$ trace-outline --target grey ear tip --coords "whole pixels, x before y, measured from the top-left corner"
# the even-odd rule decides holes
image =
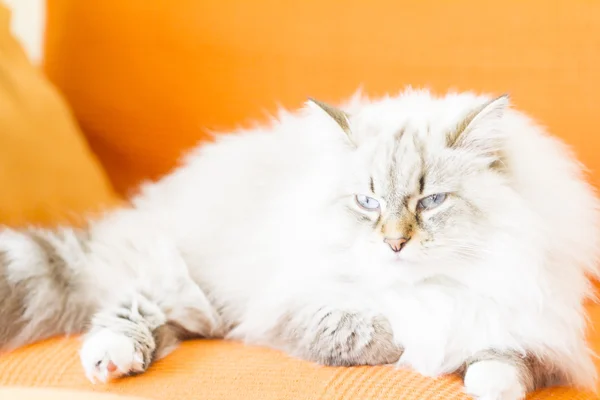
[[[322,108],[326,105],[321,101],[316,99],[317,98],[311,97],[307,97],[307,103],[311,103],[316,105]]]

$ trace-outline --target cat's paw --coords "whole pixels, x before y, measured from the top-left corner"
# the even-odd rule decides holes
[[[465,388],[466,393],[478,400],[523,400],[526,396],[526,391],[520,379],[519,373],[516,367],[506,362],[494,360],[486,360],[477,362],[469,366],[466,372],[464,380]]]
[[[308,358],[326,365],[376,365],[395,363],[402,353],[402,349],[396,345],[391,327],[388,321],[382,316],[336,310],[322,310],[315,317],[316,323],[310,327],[307,333],[308,345]]]
[[[102,329],[86,338],[80,351],[80,358],[87,377],[92,383],[100,382],[105,383],[112,379],[145,371],[144,362],[144,357],[142,351],[136,347],[134,339],[107,329]]]

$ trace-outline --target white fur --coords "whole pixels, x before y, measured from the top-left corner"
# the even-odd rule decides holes
[[[239,324],[232,337],[256,342],[284,311],[279,306],[289,301],[335,305],[341,308],[371,307],[391,320],[397,340],[406,350],[401,361],[430,376],[453,371],[470,355],[487,348],[514,348],[537,352],[564,367],[575,383],[592,388],[596,374],[584,339],[585,319],[582,301],[590,293],[586,273],[595,273],[597,233],[596,198],[583,180],[579,167],[566,148],[517,111],[508,109],[498,124],[515,175],[509,186],[488,178],[479,180],[472,194],[497,227],[473,250],[484,257],[472,259],[422,259],[407,246],[405,262],[394,258],[387,247],[343,212],[346,196],[365,192],[370,171],[378,165],[373,150],[406,125],[421,134],[443,135],[471,111],[490,99],[466,93],[434,98],[427,91],[407,91],[401,95],[374,101],[357,98],[347,108],[359,148],[355,151],[337,125],[321,110],[308,108],[295,115],[282,112],[274,125],[223,137],[190,153],[181,167],[160,182],[147,185],[134,201],[135,208],[131,213],[169,238],[184,255],[191,277],[210,293],[210,297],[222,310],[224,319]],[[133,222],[126,227],[134,235],[147,236],[146,229]],[[463,232],[465,239],[478,233]]]
[[[507,184],[491,178],[479,179],[471,193],[496,227],[473,251],[483,256],[475,259],[420,259],[417,250],[406,249],[406,262],[392,258],[388,248],[343,212],[347,196],[366,191],[366,178],[378,162],[372,160],[374,149],[406,125],[420,134],[442,135],[489,98],[466,93],[434,98],[427,91],[408,91],[398,96],[372,101],[356,96],[346,108],[359,148],[355,151],[337,125],[321,110],[310,107],[296,114],[282,113],[272,126],[220,137],[215,144],[204,145],[188,155],[183,166],[158,183],[148,184],[134,201],[136,218],[148,221],[180,248],[193,279],[206,289],[223,312],[224,319],[239,324],[232,337],[256,342],[274,324],[287,300],[352,307],[373,307],[391,320],[397,340],[407,349],[401,361],[430,376],[452,371],[470,355],[485,348],[516,348],[535,352],[563,366],[575,384],[592,387],[596,375],[584,337],[585,319],[582,301],[591,293],[585,274],[595,274],[598,236],[595,196],[582,177],[580,168],[564,145],[520,113],[509,108],[494,126],[503,136],[503,145],[513,168],[514,180]],[[463,232],[465,238],[479,233]],[[138,230],[133,223],[127,229]]]
[[[514,366],[501,361],[490,360],[476,363],[469,368],[466,374],[464,382],[466,392],[479,400],[525,400],[526,390],[520,382],[518,372]]]
[[[47,279],[46,260],[42,250],[31,241],[28,236],[22,233],[7,229],[0,229],[0,253],[5,254],[9,263],[7,277],[8,282],[12,285],[20,285],[23,281],[28,291],[23,303],[28,304],[21,316],[25,321],[30,321],[20,333],[6,344],[6,348],[14,348],[28,342],[34,337],[45,337],[53,332],[57,328],[49,326],[49,321],[56,320],[56,315],[61,320],[64,333],[78,332],[81,320],[85,318],[83,311],[68,311],[64,309],[65,304],[60,301],[51,301],[62,297],[60,292],[64,289],[53,286],[51,281]],[[87,276],[79,273],[81,266],[86,264],[86,260],[80,248],[73,243],[73,232],[69,229],[64,229],[64,241],[56,242],[57,249],[62,254],[74,276],[81,277]],[[73,296],[77,298],[78,308],[82,310],[88,306],[101,302],[104,297],[97,291],[88,289],[95,286],[89,282],[73,282],[74,291]],[[51,242],[55,241],[54,233],[40,230],[39,234],[44,236]]]
[[[143,371],[143,358],[141,352],[135,348],[135,343],[133,338],[124,335],[115,333],[111,330],[107,329],[103,329],[93,334],[86,339],[80,351],[80,356],[87,378],[93,383],[101,382],[105,383],[111,380],[131,373]],[[116,369],[110,370],[108,365],[111,365]]]
[[[98,289],[93,295],[99,302],[135,285],[159,297],[179,321],[190,320],[200,312],[210,316],[202,334],[215,336],[235,325],[226,337],[269,346],[268,333],[289,310],[308,319],[321,307],[383,315],[391,322],[397,342],[406,350],[399,362],[431,377],[451,372],[476,353],[485,349],[529,351],[562,368],[572,384],[593,388],[596,374],[585,339],[584,299],[592,293],[586,274],[596,274],[597,200],[567,148],[501,99],[478,120],[460,152],[447,150],[444,137],[470,112],[489,102],[490,98],[467,93],[435,97],[426,91],[409,90],[397,96],[372,101],[357,94],[344,108],[349,113],[351,140],[326,113],[312,105],[294,114],[282,111],[272,125],[218,137],[215,143],[196,148],[173,173],[158,182],[145,185],[129,209],[118,211],[91,225],[92,249],[81,276]],[[397,133],[403,128],[397,185],[412,181],[411,167],[417,160],[414,141],[426,142],[432,170],[438,173],[425,187],[431,193],[459,191],[480,211],[479,218],[460,212],[455,223],[434,235],[433,247],[425,248],[417,238],[410,240],[399,255],[391,252],[378,231],[349,215],[354,195],[369,192],[369,176],[385,177]],[[487,389],[481,381],[497,368],[492,364],[474,375],[472,389],[482,394],[512,383],[489,380]],[[498,148],[502,150],[511,171],[508,177],[481,168]],[[458,204],[453,197],[428,214],[429,219]],[[389,204],[381,197],[382,215],[387,218]],[[409,192],[408,184],[397,190]]]

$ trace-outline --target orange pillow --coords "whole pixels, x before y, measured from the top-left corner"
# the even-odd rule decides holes
[[[142,400],[142,398],[89,392],[46,388],[42,389],[24,388],[0,388],[0,398],[7,400]]]
[[[0,186],[2,190],[0,197],[0,224],[20,225],[26,223],[50,224],[72,219],[68,215],[91,210],[99,205],[112,203],[116,197],[102,168],[91,153],[83,136],[76,125],[67,106],[55,89],[37,69],[30,63],[21,47],[9,32],[10,12],[0,4]]]
[[[513,101],[571,143],[583,161],[595,171],[600,167],[600,121],[598,117],[600,85],[600,54],[598,47],[600,2],[563,0],[505,1],[494,6],[480,0],[460,0],[451,2],[382,0],[362,1],[322,0],[289,1],[269,0],[151,0],[105,0],[99,1],[49,0],[49,9],[46,71],[70,100],[87,136],[119,191],[126,192],[144,178],[153,178],[170,170],[183,150],[206,138],[203,128],[229,129],[253,119],[261,119],[279,103],[296,108],[308,95],[332,102],[349,95],[362,83],[368,93],[394,92],[408,84],[445,90],[451,87],[512,94]]]

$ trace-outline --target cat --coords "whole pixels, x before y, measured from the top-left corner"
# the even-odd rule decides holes
[[[313,99],[297,112],[282,111],[268,125],[216,137],[214,142],[193,149],[173,172],[157,182],[145,183],[127,206],[91,220],[85,228],[3,229],[0,234],[0,346],[4,351],[54,335],[85,332],[80,357],[87,377],[94,383],[142,372],[188,337],[225,338],[278,349],[305,360],[337,366],[395,364],[429,376],[457,373],[463,377],[467,394],[482,400],[516,400],[539,388],[563,383],[593,389],[596,373],[584,335],[586,320],[583,302],[594,295],[589,277],[597,276],[598,201],[580,165],[566,146],[511,106],[509,98],[453,92],[438,97],[427,90],[406,89],[397,96],[369,99],[360,92],[338,108]]]

